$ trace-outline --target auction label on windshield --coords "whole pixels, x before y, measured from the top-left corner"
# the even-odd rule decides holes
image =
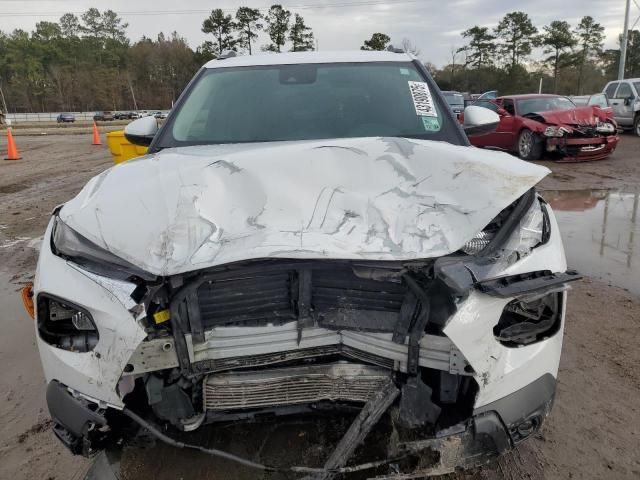
[[[437,113],[434,107],[432,97],[429,89],[427,83],[424,82],[408,81],[409,86],[416,112],[418,116],[437,117]]]

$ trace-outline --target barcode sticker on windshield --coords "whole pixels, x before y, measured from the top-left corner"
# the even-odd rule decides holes
[[[424,82],[409,81],[408,83],[417,115],[420,116],[437,117],[437,113],[434,107],[432,97],[428,85]]]

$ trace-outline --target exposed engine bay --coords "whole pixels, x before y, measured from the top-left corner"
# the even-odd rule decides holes
[[[154,324],[152,334],[141,351],[135,353],[127,367],[128,375],[138,375],[142,372],[163,369],[161,376],[152,375],[144,381],[149,397],[159,400],[151,405],[158,416],[179,426],[204,413],[212,419],[223,419],[225,411],[299,406],[321,401],[365,402],[393,375],[414,377],[414,382],[422,384],[421,367],[430,369],[435,396],[442,405],[456,403],[459,394],[473,389],[472,370],[454,344],[442,333],[441,328],[455,308],[454,299],[445,294],[447,288],[427,276],[429,265],[393,263],[280,261],[271,260],[227,267],[216,272],[205,272],[180,286],[173,295],[158,290],[149,310],[157,319],[169,305],[170,320]],[[441,407],[431,405],[434,422]],[[430,302],[426,304],[424,290],[431,292]],[[186,377],[191,383],[184,389]],[[175,412],[185,413],[181,419]]]

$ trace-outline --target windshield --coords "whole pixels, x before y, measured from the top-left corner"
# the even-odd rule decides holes
[[[541,98],[522,99],[517,101],[517,109],[520,116],[535,112],[544,112],[548,111],[572,109],[575,108],[575,104],[565,97],[539,97]]]
[[[189,145],[303,140],[329,138],[391,136],[441,140],[456,144],[467,144],[444,103],[432,94],[436,88],[431,82],[427,83],[411,62],[380,62],[376,63],[302,64],[205,69],[193,83],[153,146],[154,149]]]
[[[633,84],[638,95],[640,95],[640,82],[633,82]]]

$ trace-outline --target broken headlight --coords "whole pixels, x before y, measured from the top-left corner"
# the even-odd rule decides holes
[[[560,327],[562,302],[562,292],[555,292],[538,295],[531,295],[513,300],[506,305],[497,325],[493,329],[494,337],[504,345],[511,347],[528,345],[547,338],[556,333]]]
[[[96,274],[124,280],[134,276],[150,280],[154,278],[153,276],[114,254],[98,246],[65,224],[57,215],[54,220],[54,225],[52,235],[52,249],[55,254],[71,261]]]
[[[501,257],[508,265],[512,264],[526,256],[537,246],[545,242],[548,238],[548,219],[546,211],[539,200],[535,199],[532,205],[522,218],[517,226],[503,247]]]
[[[37,310],[38,331],[41,338],[50,345],[66,350],[78,352],[87,352],[93,350],[98,340],[98,333],[90,313],[86,310],[61,299],[45,294],[38,295]]]
[[[606,122],[598,122],[596,127],[596,131],[599,133],[610,134],[615,133],[616,129],[613,124]]]
[[[559,126],[550,126],[545,129],[544,134],[547,137],[563,137],[567,134],[570,133],[569,130],[563,127]]]
[[[549,230],[549,220],[546,208],[542,205],[540,200],[536,198],[530,207],[519,221],[514,230],[500,249],[500,257],[502,266],[509,265],[517,261],[530,253],[532,249],[548,240]],[[463,246],[462,251],[470,255],[480,254],[493,240],[503,225],[503,219],[498,218],[505,215],[502,213],[472,239]]]

